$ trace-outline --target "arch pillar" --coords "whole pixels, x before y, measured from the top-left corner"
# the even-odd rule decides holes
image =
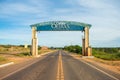
[[[37,34],[36,27],[32,27],[32,48],[31,46],[32,49],[31,50],[32,56],[37,56],[38,54],[38,43]]]
[[[86,26],[84,30],[84,38],[82,40],[83,47],[82,50],[82,55],[85,56],[92,56],[92,49],[89,45],[89,27]]]
[[[82,55],[85,56],[85,38],[83,36],[82,41]]]

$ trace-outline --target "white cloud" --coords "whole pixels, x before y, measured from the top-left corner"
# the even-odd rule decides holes
[[[46,12],[48,8],[47,4],[45,4],[44,5],[44,1],[41,1],[41,2],[38,0],[30,0],[30,2],[28,3],[15,2],[14,4],[14,2],[8,3],[1,3],[0,5],[0,9],[1,13],[0,11],[1,18],[3,16],[8,16],[8,15],[13,17],[14,16],[18,15],[18,16],[23,14],[26,15],[36,15],[41,14],[42,15],[46,14]],[[43,3],[43,4],[39,4],[39,3]]]
[[[56,3],[48,0],[27,0],[25,1],[18,2],[4,3],[0,4],[0,19],[1,17],[4,21],[5,20],[14,26],[19,25],[20,27],[20,25],[25,27],[25,26],[29,28],[29,25],[36,23],[42,22],[44,21],[61,20],[76,21],[83,22],[87,23],[92,24],[92,28],[90,30],[90,36],[91,42],[93,42],[95,41],[96,43],[101,41],[101,42],[105,41],[106,42],[110,42],[110,41],[118,38],[119,36],[120,25],[119,20],[120,22],[120,17],[119,13],[120,13],[119,7],[120,7],[116,2],[113,2],[116,0],[110,0],[112,1],[106,0],[65,0],[63,3],[65,4],[59,4],[59,7],[57,7],[58,5],[51,3]],[[67,39],[70,39],[70,37],[66,37],[66,34],[64,33],[65,38],[65,42],[69,43],[71,42]],[[2,34],[5,35],[13,36],[17,37],[17,34],[20,34],[16,32],[15,31],[16,35],[13,33],[10,34],[12,35],[6,34]],[[57,33],[54,35],[56,39],[59,39],[57,35],[59,35],[59,33]],[[75,40],[77,43],[78,39],[77,36],[76,34]],[[32,34],[28,34],[24,36],[24,37],[28,35],[30,36]],[[18,36],[22,37],[23,33]],[[72,36],[75,34],[73,33],[74,34],[69,34]],[[1,38],[7,38],[2,36]],[[62,39],[61,42],[62,44]],[[47,34],[48,36],[48,33]],[[64,40],[63,41],[64,43]]]

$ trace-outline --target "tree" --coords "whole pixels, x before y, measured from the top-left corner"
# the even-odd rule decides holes
[[[78,45],[69,45],[71,46],[66,46],[65,45],[64,50],[68,50],[67,51],[76,53],[81,54],[82,52],[82,48]]]

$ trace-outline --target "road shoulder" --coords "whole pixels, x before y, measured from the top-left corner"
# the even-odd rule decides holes
[[[48,55],[52,54],[52,52],[50,52],[50,54],[47,53],[43,55],[43,53],[40,57],[36,57],[30,58],[29,59],[24,61],[20,61],[19,63],[16,63],[12,65],[0,68],[0,77],[1,79],[12,74],[16,73],[16,72],[21,70],[33,64],[42,59]],[[41,56],[42,56],[42,57],[41,58]]]
[[[73,53],[65,52],[67,53],[74,58],[78,60],[83,61],[91,65],[92,65],[97,68],[107,73],[109,73],[109,74],[114,76],[120,79],[120,73],[113,70],[109,69],[105,66],[104,65],[106,64],[103,64],[93,59],[85,58],[81,58],[81,55],[80,55]]]

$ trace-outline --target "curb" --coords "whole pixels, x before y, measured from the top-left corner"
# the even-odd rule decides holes
[[[7,66],[14,64],[14,62],[10,62],[5,64],[0,65],[0,68]]]
[[[83,56],[80,58],[94,58],[94,56]]]

